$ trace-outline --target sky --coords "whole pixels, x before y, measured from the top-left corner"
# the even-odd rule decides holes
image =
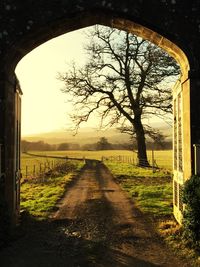
[[[66,115],[74,108],[67,103],[66,102],[67,96],[60,91],[63,86],[63,83],[57,79],[58,72],[64,72],[68,67],[70,62],[75,61],[79,63],[80,65],[84,63],[85,59],[83,48],[84,39],[83,30],[79,30],[65,34],[53,39],[41,45],[26,55],[18,64],[15,71],[20,83],[23,92],[22,101],[22,136],[42,132],[46,132],[64,130],[66,129],[68,120]]]
[[[15,71],[20,83],[23,92],[22,101],[22,136],[31,135],[41,133],[60,131],[66,131],[70,125],[69,113],[73,111],[73,106],[67,103],[67,94],[61,93],[61,89],[65,85],[57,79],[59,72],[63,73],[69,68],[69,64],[74,61],[79,65],[84,64],[86,57],[84,53],[83,45],[86,41],[83,32],[87,29],[85,28],[62,35],[47,42],[39,46],[24,57],[18,64]],[[93,117],[83,126],[87,127],[98,128],[98,121]]]

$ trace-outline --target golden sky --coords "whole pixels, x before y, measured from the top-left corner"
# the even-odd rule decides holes
[[[38,47],[25,56],[18,64],[15,71],[20,82],[23,93],[22,100],[22,136],[31,135],[35,133],[42,133],[56,131],[66,131],[70,124],[69,114],[73,110],[73,106],[67,103],[67,95],[62,93],[60,90],[64,84],[57,79],[58,72],[64,72],[72,61],[75,61],[77,65],[82,65],[86,59],[84,54],[83,45],[86,40],[83,33],[87,28],[72,32],[62,35],[47,42]],[[82,125],[84,126],[98,128],[98,122],[95,116],[88,122]],[[163,123],[163,121],[159,119],[153,119],[154,124],[157,122]],[[149,119],[145,120],[149,123]]]
[[[60,90],[64,85],[56,78],[59,71],[60,73],[67,69],[69,63],[73,61],[73,60],[81,64],[85,61],[83,47],[84,37],[82,32],[83,30],[76,31],[65,34],[51,40],[38,47],[25,56],[18,64],[15,71],[20,82],[23,93],[22,100],[22,135],[66,129],[67,120],[66,113],[72,108],[66,102],[67,96],[63,94]]]

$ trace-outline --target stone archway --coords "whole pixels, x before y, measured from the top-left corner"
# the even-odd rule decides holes
[[[4,83],[6,104],[6,109],[2,112],[4,116],[3,130],[0,134],[5,136],[3,144],[4,148],[1,153],[2,157],[2,166],[1,173],[5,176],[4,187],[4,196],[8,209],[8,214],[11,225],[15,225],[17,220],[18,213],[16,211],[18,208],[15,203],[17,191],[15,190],[16,186],[16,173],[18,170],[14,167],[17,157],[15,152],[16,142],[16,136],[20,136],[16,127],[15,98],[13,87],[14,89],[16,86],[16,79],[14,76],[14,70],[16,65],[23,56],[42,43],[63,33],[95,24],[100,24],[118,28],[135,33],[139,36],[145,38],[166,50],[170,54],[177,60],[181,67],[182,75],[179,85],[181,96],[182,110],[181,119],[184,123],[182,125],[181,135],[182,151],[181,155],[184,167],[176,172],[176,183],[182,183],[179,181],[184,181],[190,177],[192,171],[191,158],[190,107],[190,83],[188,75],[189,69],[189,64],[187,58],[182,50],[172,42],[155,32],[145,27],[126,19],[122,19],[117,16],[106,15],[101,13],[94,14],[90,13],[82,13],[78,16],[68,19],[65,18],[57,21],[51,25],[51,29],[47,32],[39,28],[34,32],[24,38],[15,45],[5,59],[5,68],[6,76],[2,79]],[[175,210],[176,217],[180,222],[181,216],[179,200],[179,188],[177,192],[177,186],[175,183],[175,187],[174,191],[177,196],[174,201],[176,207]],[[175,96],[179,94],[174,93]],[[181,180],[178,178],[182,176]]]
[[[159,46],[169,53],[170,55],[174,57],[179,64],[181,68],[181,78],[177,83],[173,91],[174,111],[174,180],[174,213],[177,220],[181,223],[182,214],[181,193],[182,188],[184,181],[190,177],[191,173],[191,164],[187,164],[191,162],[191,151],[190,132],[190,128],[186,126],[190,125],[190,112],[189,81],[188,77],[189,69],[189,64],[187,58],[181,49],[173,43],[167,39],[155,32],[143,26],[138,24],[131,21],[118,18],[111,18],[104,16],[91,15],[82,21],[82,27],[87,26],[91,24],[102,24],[113,27],[123,30],[131,32],[141,37],[150,41]],[[176,162],[180,161],[181,158],[181,167],[179,163],[176,167]],[[181,108],[184,112],[180,112],[180,105],[182,105]],[[175,120],[177,116],[180,120]],[[14,171],[18,174],[18,169]],[[76,23],[72,24],[76,26]],[[17,206],[17,210],[19,210]]]

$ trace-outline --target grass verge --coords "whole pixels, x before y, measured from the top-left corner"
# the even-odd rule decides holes
[[[170,217],[172,213],[173,196],[172,193],[172,180],[170,172],[165,170],[162,170],[154,172],[149,168],[142,168],[134,166],[130,164],[118,164],[111,162],[107,162],[106,164],[122,187],[126,191],[127,191],[131,198],[133,198],[137,206],[144,212],[155,217],[168,216]]]
[[[65,192],[67,187],[72,181],[77,173],[83,166],[83,162],[68,162],[63,166],[58,167],[50,173],[46,174],[42,177],[35,178],[26,180],[22,183],[21,188],[21,192],[20,196],[21,200],[21,210],[25,210],[27,212],[31,215],[40,220],[47,218],[50,212],[54,210],[59,199],[61,199]]]

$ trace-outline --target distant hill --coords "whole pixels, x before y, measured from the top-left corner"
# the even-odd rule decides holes
[[[71,132],[67,131],[52,132],[36,134],[32,135],[22,136],[22,139],[25,140],[33,142],[34,141],[38,141],[40,140],[50,144],[57,144],[65,142],[72,143],[78,143],[82,145],[90,143],[95,143],[102,137],[106,137],[110,143],[119,143],[124,142],[122,143],[128,142],[130,138],[129,135],[120,133],[116,130],[114,129],[103,131],[98,131],[91,128],[84,128],[80,130],[78,134],[74,136]]]
[[[40,141],[44,141],[45,143],[54,144],[65,143],[63,142],[72,143],[77,143],[81,145],[92,143],[96,143],[101,137],[106,137],[110,143],[124,143],[129,142],[130,138],[129,135],[120,133],[120,132],[115,129],[103,130],[95,130],[91,128],[82,128],[77,135],[73,136],[72,132],[68,131],[58,131],[45,133],[41,133],[30,135],[26,135],[22,136],[22,139],[25,140],[32,142]],[[163,125],[156,125],[158,129],[166,135],[168,140],[171,139],[171,135],[172,129],[167,126]]]

